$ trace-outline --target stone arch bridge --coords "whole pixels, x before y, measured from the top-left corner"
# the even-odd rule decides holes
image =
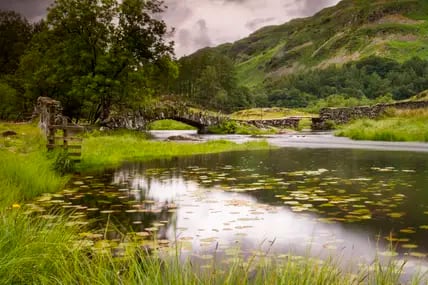
[[[217,126],[229,121],[234,121],[251,125],[261,128],[272,127],[297,129],[300,121],[304,117],[291,117],[278,119],[264,120],[234,120],[224,114],[201,110],[190,107],[184,102],[168,100],[162,100],[161,102],[135,111],[133,110],[122,111],[112,115],[106,120],[101,123],[102,126],[111,129],[123,128],[137,130],[144,130],[148,128],[149,124],[157,120],[170,119],[182,122],[197,128],[199,133],[207,133],[210,126]],[[68,125],[67,118],[62,115],[62,109],[61,102],[52,99],[48,97],[39,97],[37,101],[36,112],[41,115],[40,120],[40,125],[46,132],[48,130],[47,124],[56,125]]]
[[[138,130],[143,130],[148,128],[149,124],[155,121],[167,119],[170,119],[184,123],[197,128],[199,133],[207,133],[210,126],[216,126],[230,120],[229,117],[224,114],[194,109],[189,107],[185,103],[167,102],[162,102],[149,107],[134,111],[126,111],[119,114],[113,115],[101,124],[110,129],[122,128]]]
[[[205,111],[188,107],[185,103],[167,102],[163,102],[154,106],[136,111],[132,111],[124,112],[120,114],[111,116],[109,119],[102,123],[106,128],[112,129],[121,128],[142,130],[147,129],[150,123],[159,120],[170,119],[182,122],[198,129],[198,133],[202,134],[208,132],[209,127],[213,126],[217,126],[229,121],[233,121],[252,125],[261,128],[272,127],[298,129],[300,120],[305,117],[290,117],[278,119],[260,120],[235,120],[226,115],[209,111]]]

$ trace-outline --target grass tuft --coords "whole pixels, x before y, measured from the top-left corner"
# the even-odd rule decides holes
[[[389,110],[385,117],[376,120],[364,119],[357,120],[349,124],[342,127],[336,133],[336,135],[348,137],[357,140],[391,141],[413,141],[428,142],[428,130],[427,126],[428,120],[428,109],[421,109],[419,110]]]

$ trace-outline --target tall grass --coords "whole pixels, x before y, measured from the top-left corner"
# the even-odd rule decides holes
[[[36,126],[22,124],[18,125],[14,124],[0,124],[0,131],[7,129],[14,129],[19,135],[8,138],[1,138],[0,149],[0,155],[1,159],[0,168],[0,209],[9,206],[13,203],[16,203],[33,198],[43,193],[59,191],[57,190],[66,182],[67,178],[59,176],[54,169],[53,164],[56,154],[52,153],[49,157],[45,149],[45,142],[41,133]]]
[[[75,235],[73,231],[66,227],[64,222],[59,222],[59,220],[45,219],[28,216],[22,209],[10,209],[0,211],[0,284],[38,284],[47,279],[61,273],[57,271],[58,263],[64,262],[65,256],[69,256],[69,249],[72,241]]]
[[[371,284],[375,285],[407,284],[422,284],[427,281],[420,276],[416,276],[411,280],[405,283],[400,280],[403,272],[403,262],[392,262],[382,265],[377,259],[371,266],[354,273],[341,268],[333,259],[322,261],[307,257],[298,257],[288,256],[280,258],[268,257],[256,257],[251,256],[244,259],[238,254],[232,257],[231,262],[227,264],[214,260],[201,269],[198,264],[175,253],[168,256],[164,253],[162,259],[155,253],[149,256],[144,249],[134,248],[128,250],[126,256],[121,258],[115,258],[108,254],[95,253],[89,249],[84,250],[73,245],[77,245],[76,240],[62,221],[57,221],[51,225],[46,222],[40,221],[30,224],[28,220],[18,220],[16,230],[7,232],[1,227],[0,246],[1,252],[5,254],[0,257],[0,283],[5,284],[149,284],[157,285],[170,284],[186,285],[191,284],[231,284],[299,284],[310,285],[314,284],[329,285]],[[12,218],[19,218],[20,214],[8,216]]]
[[[0,207],[8,205],[33,198],[43,193],[54,192],[58,190],[65,183],[66,178],[60,177],[55,171],[52,166],[52,162],[46,158],[46,154],[42,152],[34,152],[27,154],[15,154],[5,151],[0,151],[1,158],[0,171]]]
[[[336,133],[335,135],[349,137],[356,140],[394,141],[413,141],[428,142],[428,110],[424,109],[418,110],[389,110],[385,117],[375,120],[365,119],[357,120],[349,124],[342,127]]]

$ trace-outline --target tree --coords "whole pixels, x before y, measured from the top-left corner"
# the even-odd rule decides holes
[[[32,34],[32,26],[18,13],[11,11],[0,11],[0,75],[11,74],[15,72],[18,67],[20,57],[25,51],[29,42],[30,42]]]
[[[207,48],[197,52],[192,56],[181,58],[179,61],[180,71],[173,90],[177,94],[184,96],[197,105],[224,111],[230,111],[238,107],[248,107],[252,102],[252,97],[248,88],[245,88],[238,85],[235,68],[233,62],[230,58],[211,49]]]
[[[163,2],[158,0],[124,0],[120,2],[113,0],[56,0],[49,11],[44,29],[33,41],[31,50],[23,57],[21,71],[29,83],[27,89],[33,99],[40,95],[47,95],[58,99],[63,102],[65,113],[71,117],[78,118],[84,116],[93,122],[107,119],[113,107],[136,104],[145,96],[156,94],[154,89],[160,85],[156,80],[162,80],[177,71],[173,62],[173,43],[164,42],[168,32],[165,22],[155,17],[164,10]]]

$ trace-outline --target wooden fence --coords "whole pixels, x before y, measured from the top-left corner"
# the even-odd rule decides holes
[[[47,146],[48,150],[52,150],[56,148],[61,148],[67,151],[68,157],[76,163],[80,162],[81,160],[82,143],[83,139],[74,135],[84,132],[84,128],[80,126],[54,125],[52,126],[48,126],[47,141]]]

